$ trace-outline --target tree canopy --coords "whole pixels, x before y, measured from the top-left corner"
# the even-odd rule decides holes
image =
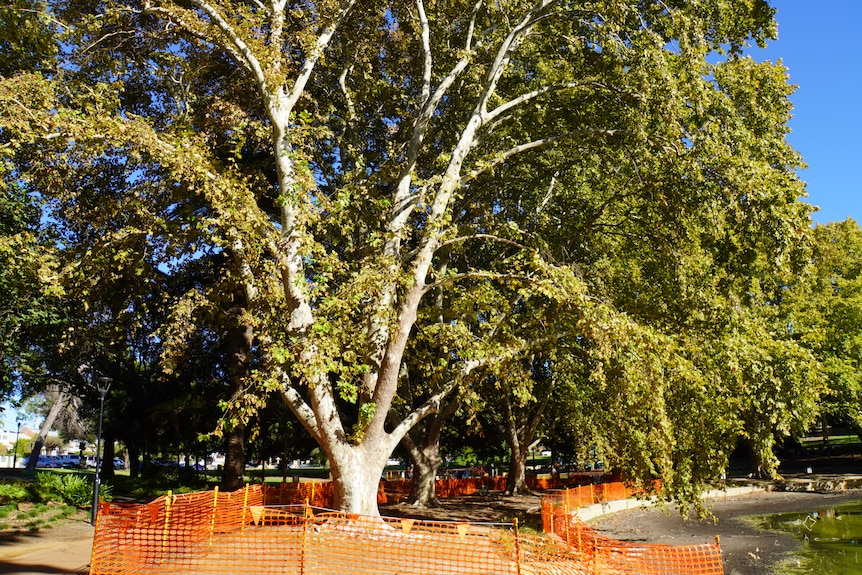
[[[813,231],[812,265],[808,273],[799,277],[785,296],[786,314],[782,316],[796,340],[819,360],[824,385],[828,391],[823,395],[822,408],[824,418],[834,423],[851,426],[858,435],[862,429],[862,414],[859,401],[862,385],[860,366],[862,335],[862,261],[860,257],[862,245],[862,232],[854,220],[848,220],[816,226]]]
[[[406,432],[460,384],[497,381],[525,407],[539,380],[581,389],[571,397],[590,401],[619,425],[618,433],[603,433],[634,481],[661,478],[672,496],[687,498],[723,464],[748,386],[736,389],[702,349],[710,338],[731,339],[747,309],[758,310],[774,284],[802,264],[809,209],[795,172],[802,160],[786,141],[790,87],[781,64],[755,62],[740,52],[749,42],[763,43],[775,35],[774,12],[764,0],[673,2],[600,1],[583,5],[554,1],[372,3],[354,0],[288,4],[283,0],[143,0],[48,2],[44,17],[64,23],[56,72],[41,73],[42,60],[4,79],[0,110],[20,110],[1,117],[7,158],[30,145],[22,183],[48,201],[70,261],[63,280],[94,324],[143,326],[142,314],[161,318],[144,336],[160,343],[164,373],[180,369],[199,318],[225,314],[209,328],[225,342],[240,329],[245,339],[235,345],[230,420],[239,425],[276,392],[330,458],[338,507],[356,513],[376,513],[377,482],[387,459]],[[727,417],[715,432],[697,432],[683,406],[694,397],[723,407]],[[411,372],[429,387],[408,410],[393,410],[403,379]],[[180,295],[162,286],[173,281],[186,287]],[[761,381],[770,394],[781,377]],[[707,453],[708,466],[691,463]]]

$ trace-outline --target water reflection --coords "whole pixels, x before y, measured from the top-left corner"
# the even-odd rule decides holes
[[[777,571],[784,575],[803,575],[818,574],[841,575],[862,575],[862,500],[852,503],[834,507],[823,508],[816,511],[787,513],[754,517],[759,528],[786,532],[796,535],[802,542],[802,547],[798,553]]]

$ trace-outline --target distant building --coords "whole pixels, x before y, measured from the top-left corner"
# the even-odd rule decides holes
[[[12,430],[0,430],[0,445],[4,446],[9,450],[13,449],[16,439],[16,434],[19,439],[23,439],[31,441],[37,436],[37,433],[27,427],[21,427],[20,432],[14,429]]]

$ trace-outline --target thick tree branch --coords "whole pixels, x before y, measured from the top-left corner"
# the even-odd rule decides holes
[[[323,438],[313,412],[289,380],[286,380],[286,376],[281,377],[287,381],[280,386],[280,393],[283,399],[297,418],[301,421],[306,428],[312,435],[316,441],[321,442]]]
[[[472,51],[473,38],[475,31],[476,18],[480,9],[484,5],[484,0],[478,0],[474,5],[473,10],[472,8],[470,19],[464,44],[464,50],[468,52]]]
[[[511,55],[536,22],[542,18],[544,10],[552,4],[552,0],[539,0],[523,17],[519,23],[506,37],[499,47],[479,97],[453,149],[446,169],[430,207],[423,237],[419,241],[419,249],[411,271],[413,285],[408,289],[399,311],[397,331],[389,341],[385,354],[380,363],[380,372],[384,374],[384,386],[375,388],[374,397],[393,397],[397,386],[397,374],[422,295],[427,292],[426,279],[439,242],[452,197],[460,185],[461,172],[466,156],[477,143],[476,134],[483,124],[483,116]],[[462,58],[448,78],[453,82],[460,73],[459,66],[466,66],[468,54]],[[407,201],[409,192],[409,182],[403,178],[399,190]],[[434,103],[436,98],[442,98],[443,82],[429,102]],[[417,124],[417,130],[424,130],[423,124]],[[399,202],[395,202],[394,209],[401,209]],[[389,408],[391,398],[382,407]],[[382,345],[386,340],[377,338]],[[381,425],[384,420],[380,419],[377,423]],[[426,122],[431,120],[428,114]]]
[[[336,31],[355,4],[356,0],[349,0],[343,3],[330,22],[320,33],[310,54],[307,53],[293,86],[286,92],[288,109],[292,109],[303,93],[314,69],[319,61]]]
[[[279,48],[283,45],[284,40],[283,36],[284,32],[284,12],[286,4],[286,0],[271,0],[269,8],[270,31],[269,32],[270,45]],[[281,65],[282,59],[279,57],[275,57],[273,63],[273,72],[277,78],[281,73]]]
[[[432,56],[430,42],[430,29],[428,19],[424,7],[424,2],[421,0],[416,0],[416,4],[421,28],[421,41],[423,57],[423,75],[421,93],[421,104],[420,108],[424,108],[430,98],[431,90],[432,64]]]
[[[428,415],[439,411],[440,405],[443,399],[457,387],[465,377],[471,373],[483,363],[477,360],[470,360],[465,362],[458,371],[458,376],[454,378],[437,392],[428,399],[424,404],[413,411],[409,414],[389,433],[390,437],[395,438],[400,441],[413,426],[419,421]]]
[[[507,161],[509,159],[521,153],[540,148],[546,147],[554,143],[571,135],[570,133],[536,140],[519,145],[497,154],[489,161],[479,167],[475,168],[461,178],[459,183],[462,186],[478,177],[480,175]]]
[[[416,162],[428,127],[438,106],[461,73],[466,69],[472,55],[467,51],[459,60],[425,101],[414,123],[406,151],[406,160],[399,174],[390,214],[386,227],[388,237],[383,248],[383,256],[391,262],[390,266],[392,281],[382,289],[375,310],[369,319],[366,352],[366,363],[372,367],[363,375],[363,386],[368,393],[377,395],[379,369],[387,352],[387,346],[390,342],[390,328],[385,313],[393,305],[396,291],[397,266],[400,261],[400,251],[405,227],[414,208],[419,199],[419,195],[412,185]],[[403,305],[398,323],[415,314],[415,309],[409,310],[405,316]],[[430,45],[422,41],[426,54],[425,65],[430,66]],[[390,373],[390,386],[397,386],[397,373]],[[417,292],[416,297],[408,299],[417,306],[422,292]],[[425,12],[419,0],[420,20]],[[397,341],[396,347],[401,347],[407,339]],[[431,72],[429,68],[423,71],[423,75]],[[426,20],[421,34],[425,34]],[[403,353],[403,347],[397,354]]]
[[[480,100],[478,109],[484,121],[487,114],[487,105],[490,99],[491,95],[495,93],[497,85],[508,64],[510,57],[517,49],[522,41],[530,32],[533,26],[544,17],[546,8],[553,4],[556,0],[540,0],[529,10],[525,14],[520,21],[509,33],[501,45],[489,70]]]
[[[530,101],[540,96],[548,93],[592,85],[592,82],[573,82],[564,84],[546,86],[523,94],[508,101],[489,112],[485,116],[485,121],[487,122],[492,120],[498,116],[505,113],[513,108]]]
[[[464,242],[475,239],[489,239],[493,241],[506,244],[526,250],[531,249],[522,244],[506,238],[490,234],[480,233],[472,234],[472,235],[453,238],[439,244],[438,249],[451,245]]]
[[[269,98],[269,92],[266,77],[257,58],[235,30],[218,12],[212,5],[202,0],[190,0],[190,2],[204,12],[211,19],[214,24],[226,37],[230,43],[228,46],[232,49],[234,54],[240,57],[239,63],[245,67],[254,77],[262,96],[265,100]]]

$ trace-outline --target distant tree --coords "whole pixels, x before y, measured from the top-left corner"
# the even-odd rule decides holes
[[[827,390],[820,404],[824,418],[835,423],[848,424],[862,437],[862,342],[862,231],[855,220],[848,220],[816,226],[813,231],[813,249],[810,273],[797,279],[783,295],[785,314],[781,316],[795,340],[808,349],[818,361]]]

